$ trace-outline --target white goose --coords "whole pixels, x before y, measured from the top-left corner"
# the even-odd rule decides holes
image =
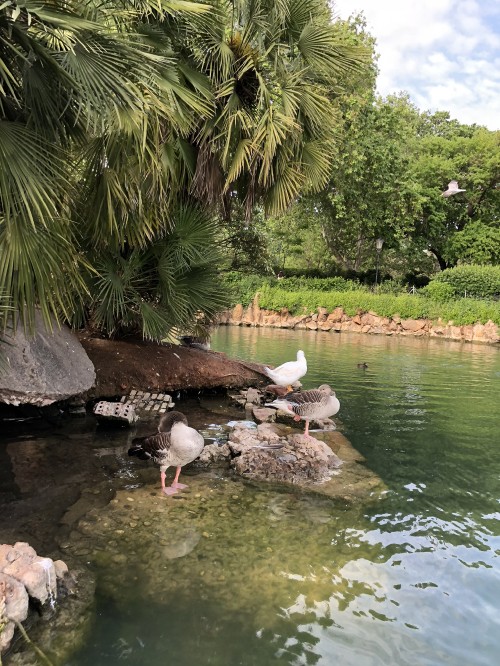
[[[264,367],[265,374],[277,385],[288,387],[291,392],[292,388],[292,385],[307,373],[307,362],[303,351],[299,350],[297,353],[297,360],[286,362],[274,369],[268,367]]]
[[[281,399],[274,400],[273,402],[267,404],[293,414],[295,420],[304,419],[306,424],[304,433],[306,437],[310,437],[309,432],[309,421],[313,419],[326,419],[336,414],[340,408],[340,403],[335,394],[329,385],[323,384],[319,388],[300,392],[294,392]]]
[[[187,418],[181,412],[173,411],[167,413],[161,417],[157,434],[148,437],[136,438],[132,441],[132,445],[128,452],[130,456],[136,455],[143,460],[152,459],[155,463],[160,465],[160,471],[162,490],[166,495],[171,495],[188,486],[178,482],[181,468],[198,457],[203,449],[204,445],[204,437],[196,430],[188,426]],[[166,469],[171,466],[177,466],[176,474],[171,486],[165,487],[165,475]]]

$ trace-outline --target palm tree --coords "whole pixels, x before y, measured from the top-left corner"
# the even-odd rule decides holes
[[[119,254],[110,250],[104,251],[100,249],[93,260],[98,273],[90,276],[89,290],[93,297],[90,307],[90,324],[111,335],[140,332],[146,338],[161,340],[180,331],[193,330],[197,323],[205,322],[205,328],[227,304],[227,299],[221,290],[216,267],[220,260],[217,242],[217,222],[214,216],[209,214],[197,204],[182,204],[176,210],[167,234],[144,247],[138,247]]]
[[[33,327],[35,306],[40,308],[48,325],[53,315],[70,321],[94,300],[89,290],[89,273],[97,274],[92,260],[102,252],[117,252],[127,243],[145,245],[165,224],[168,197],[163,196],[166,184],[158,176],[158,157],[150,146],[157,137],[149,128],[190,126],[189,116],[203,111],[204,104],[175,80],[175,68],[167,49],[160,54],[152,36],[147,36],[147,22],[159,20],[158,3],[144,0],[136,3],[57,1],[40,5],[28,1],[21,5],[6,1],[0,9],[0,257],[0,293],[5,293],[14,311],[20,312],[24,326]],[[185,12],[207,11],[206,5],[168,0],[162,3],[164,16],[183,6]],[[155,217],[141,201],[154,202]],[[80,194],[84,193],[94,206],[82,205]],[[99,176],[107,187],[95,186]]]
[[[251,217],[254,204],[262,199],[267,214],[276,214],[285,210],[301,192],[318,190],[328,181],[329,157],[335,142],[337,114],[333,102],[334,85],[339,74],[356,69],[370,56],[367,49],[344,44],[339,38],[331,19],[328,3],[324,0],[214,0],[215,21],[203,14],[189,19],[196,27],[195,34],[183,40],[179,47],[182,53],[209,78],[214,92],[212,111],[209,118],[201,118],[193,141],[197,154],[196,169],[191,188],[198,198],[219,205],[225,215],[229,215],[232,201],[239,198],[245,202],[247,219]]]
[[[367,53],[337,43],[326,0],[211,0],[202,4],[185,0],[136,0],[125,4],[115,0],[53,0],[42,5],[28,0],[21,5],[7,0],[0,8],[0,288],[27,327],[33,325],[34,308],[39,306],[48,324],[52,315],[73,322],[87,318],[110,335],[136,329],[157,340],[176,327],[186,328],[197,316],[209,320],[223,304],[214,279],[217,264],[215,210],[230,215],[233,200],[243,201],[249,218],[255,203],[261,199],[269,213],[287,208],[301,190],[321,188],[328,176],[328,154],[334,142],[334,110],[330,101],[333,75],[357,66]]]

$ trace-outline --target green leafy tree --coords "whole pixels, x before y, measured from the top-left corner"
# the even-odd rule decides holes
[[[221,270],[225,271],[239,271],[247,273],[267,274],[272,272],[272,256],[269,250],[263,212],[261,208],[256,208],[250,223],[245,220],[244,209],[240,202],[232,204],[233,214],[224,220],[219,229],[219,241],[222,254]]]
[[[344,122],[337,152],[333,155],[331,179],[328,186],[319,196],[310,198],[308,204],[310,215],[319,225],[329,252],[342,270],[361,270],[372,266],[375,258],[375,239],[381,236],[385,241],[385,248],[398,248],[410,229],[416,194],[409,170],[409,156],[408,145],[412,138],[411,127],[414,111],[410,106],[406,97],[374,100],[370,95],[351,98],[344,112]]]
[[[485,224],[480,221],[471,221],[465,225],[464,229],[453,234],[450,240],[447,250],[448,256],[452,257],[456,262],[460,261],[472,264],[485,265],[500,265],[500,225]]]
[[[267,234],[269,250],[275,271],[297,271],[327,273],[334,267],[331,257],[321,232],[321,227],[314,212],[310,207],[310,200],[315,200],[308,197],[302,198],[283,215],[267,220]]]
[[[500,227],[500,132],[491,132],[484,128],[462,125],[450,119],[448,114],[439,113],[434,116],[423,114],[423,125],[419,129],[414,148],[413,172],[420,196],[420,213],[416,216],[412,237],[415,245],[428,250],[436,259],[441,270],[461,262],[498,263],[498,252],[495,247]],[[440,196],[450,180],[457,180],[465,192],[446,198]]]

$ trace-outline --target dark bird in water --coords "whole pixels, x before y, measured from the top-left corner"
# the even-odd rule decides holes
[[[193,336],[187,335],[183,335],[178,338],[182,346],[197,348],[205,351],[210,350],[210,342],[208,337]]]
[[[268,367],[264,367],[264,372],[277,386],[288,387],[288,391],[292,391],[292,385],[307,373],[307,362],[303,351],[299,350],[297,353],[297,360],[286,362],[276,368],[272,369]]]
[[[448,185],[448,189],[443,192],[442,192],[441,196],[446,197],[446,198],[461,192],[465,192],[466,190],[458,187],[458,181],[454,180],[451,180]]]
[[[128,452],[130,456],[137,456],[142,460],[151,460],[160,466],[160,472],[162,491],[169,496],[188,486],[178,482],[179,477],[182,467],[197,458],[202,452],[204,445],[204,437],[196,430],[188,426],[187,418],[181,412],[172,411],[162,415],[158,428],[158,433],[147,437],[135,438]],[[166,469],[171,466],[176,466],[175,478],[170,486],[165,487],[165,475]]]
[[[357,367],[361,369],[366,369],[368,368],[368,364],[366,362],[362,362],[357,364]]]
[[[283,410],[293,414],[296,421],[305,420],[306,425],[304,435],[309,438],[309,421],[313,419],[326,419],[336,414],[340,410],[340,405],[339,401],[329,385],[325,384],[316,389],[290,393],[285,397],[266,404]]]

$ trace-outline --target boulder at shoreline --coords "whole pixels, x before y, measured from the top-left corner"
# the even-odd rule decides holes
[[[94,367],[75,334],[65,324],[59,327],[54,319],[52,332],[46,329],[41,314],[37,311],[35,315],[35,335],[31,336],[25,333],[20,322],[14,335],[4,334],[3,338],[2,351],[7,363],[7,370],[0,373],[0,402],[12,405],[34,405],[40,407],[46,406],[58,401],[62,401],[84,392],[91,388],[95,380]]]

